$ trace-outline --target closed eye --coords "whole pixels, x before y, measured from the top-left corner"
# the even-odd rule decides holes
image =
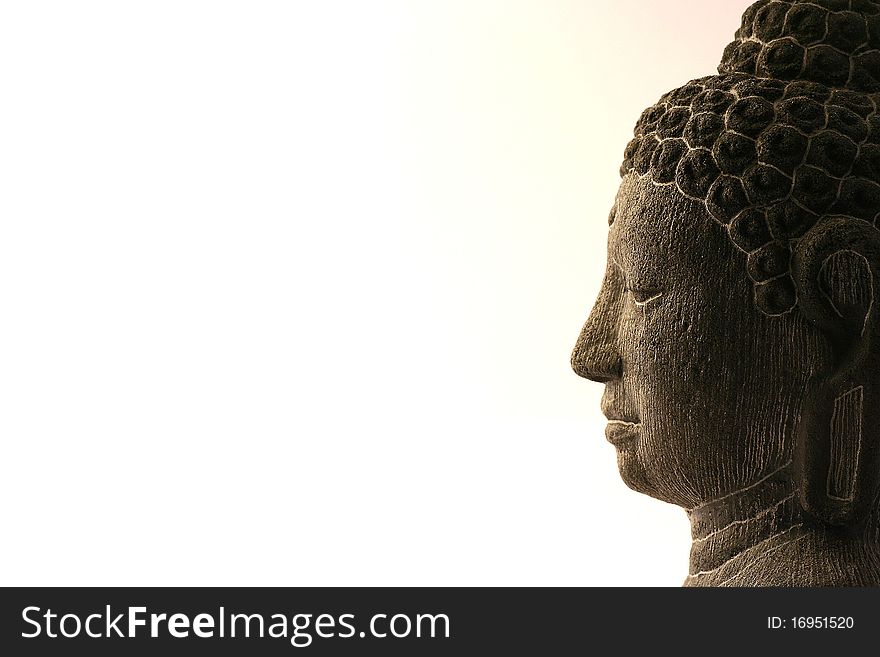
[[[648,304],[662,296],[662,291],[646,289],[640,289],[636,288],[629,291],[634,301],[637,306],[644,306]]]
[[[637,306],[642,307],[654,301],[662,296],[663,292],[660,290],[649,288],[636,287],[624,282],[625,289],[631,296]],[[624,269],[614,257],[610,255],[610,261],[617,269],[625,282],[626,278],[626,274]]]

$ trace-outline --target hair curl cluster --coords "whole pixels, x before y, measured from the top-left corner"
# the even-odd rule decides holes
[[[847,216],[876,224],[880,215],[880,41],[880,2],[865,0],[816,0],[812,2],[761,0],[747,10],[735,41],[727,48],[717,76],[698,79],[664,95],[657,104],[645,111],[635,127],[635,136],[626,149],[621,175],[649,176],[656,185],[675,185],[681,194],[704,203],[709,214],[726,228],[734,245],[747,255],[747,272],[755,286],[757,307],[768,315],[781,315],[797,307],[797,291],[789,269],[793,245],[824,215]]]

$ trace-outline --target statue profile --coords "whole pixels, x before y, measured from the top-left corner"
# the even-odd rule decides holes
[[[609,421],[605,436],[616,447],[621,477],[631,489],[686,508],[694,537],[686,586],[880,586],[880,0],[761,0],[749,7],[714,76],[696,79],[668,93],[641,115],[624,156],[621,185],[610,215],[607,270],[599,295],[574,349],[571,362],[578,375],[606,384],[601,407]]]

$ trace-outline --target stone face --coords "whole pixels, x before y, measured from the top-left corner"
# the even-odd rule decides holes
[[[576,373],[606,385],[602,408],[610,422],[606,436],[616,446],[621,477],[632,489],[687,508],[695,537],[687,586],[821,586],[880,585],[880,313],[874,311],[875,292],[880,295],[880,71],[880,0],[760,0],[746,10],[734,40],[724,51],[718,75],[693,80],[667,94],[641,115],[624,155],[621,187],[609,219],[609,268],[598,299],[571,356]]]

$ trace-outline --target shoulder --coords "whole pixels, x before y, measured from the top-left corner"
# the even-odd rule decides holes
[[[824,530],[802,528],[768,540],[737,556],[711,577],[697,583],[686,581],[684,586],[745,587],[855,587],[880,586],[880,547]]]

